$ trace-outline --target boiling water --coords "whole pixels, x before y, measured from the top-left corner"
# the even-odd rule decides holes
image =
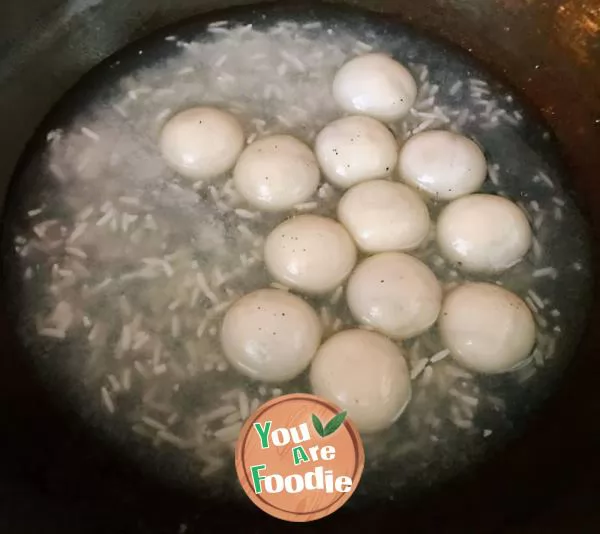
[[[385,51],[410,67],[420,87],[417,103],[406,119],[390,125],[399,140],[426,129],[447,128],[472,136],[484,147],[490,171],[483,189],[517,201],[528,215],[535,234],[534,248],[520,264],[496,278],[470,277],[495,282],[523,296],[534,311],[538,326],[537,344],[530,364],[507,376],[479,377],[453,364],[434,330],[404,344],[413,380],[413,402],[390,430],[365,438],[367,465],[358,493],[374,498],[396,498],[399,489],[420,489],[469,464],[506,438],[547,392],[573,351],[584,318],[590,279],[584,225],[570,196],[565,192],[552,138],[518,103],[514,96],[459,54],[405,28],[351,12],[323,11],[292,20],[276,9],[260,17],[250,12],[228,20],[196,21],[152,37],[104,63],[64,99],[26,155],[15,180],[4,238],[9,251],[5,277],[12,288],[20,335],[48,381],[74,401],[83,417],[160,471],[194,487],[207,480],[226,492],[237,486],[231,454],[242,422],[256,407],[273,396],[310,389],[306,377],[275,386],[249,381],[228,367],[217,340],[220,321],[228,306],[243,294],[273,284],[261,261],[265,235],[290,214],[259,214],[241,201],[228,174],[210,184],[193,183],[170,172],[160,157],[156,142],[162,125],[174,112],[195,105],[214,105],[232,111],[243,124],[248,142],[271,133],[289,133],[310,144],[321,127],[342,115],[329,94],[333,74],[349,58],[371,51]],[[353,325],[341,287],[323,298],[309,300],[321,316],[326,336]],[[440,256],[431,239],[415,254],[429,265],[448,290],[466,278]],[[340,192],[323,182],[314,198],[294,210],[333,216]],[[429,204],[434,222],[442,205]]]

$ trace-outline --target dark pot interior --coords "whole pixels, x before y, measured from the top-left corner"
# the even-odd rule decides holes
[[[59,406],[35,378],[25,356],[21,354],[0,305],[0,417],[4,430],[0,459],[0,527],[3,532],[124,532],[165,533],[213,531],[224,526],[258,532],[281,531],[282,524],[249,507],[237,509],[169,489],[116,456],[108,444],[98,441],[66,408]],[[326,520],[302,527],[309,530],[382,528],[389,523],[414,532],[593,532],[600,516],[592,499],[600,486],[598,451],[600,437],[594,426],[600,403],[595,391],[600,335],[594,327],[600,316],[599,301],[595,299],[591,323],[561,386],[521,436],[484,465],[420,499],[401,506],[389,500],[359,514],[342,510]],[[597,178],[600,165],[600,4],[595,0],[552,3],[539,1],[517,2],[512,0],[466,1],[426,0],[350,2],[412,24],[468,50],[487,67],[522,93],[532,106],[540,110],[558,138],[567,161],[572,186],[591,225],[595,244],[600,230],[600,186]],[[158,28],[194,14],[242,3],[191,0],[110,2],[106,0],[37,0],[25,3],[8,0],[0,7],[0,190],[3,198],[15,165],[33,131],[52,105],[89,69],[124,45]]]

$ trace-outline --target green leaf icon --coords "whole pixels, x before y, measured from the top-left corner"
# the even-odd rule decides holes
[[[327,436],[332,434],[343,424],[348,412],[344,411],[336,415],[329,421],[325,427],[323,436]]]
[[[325,437],[334,433],[344,422],[347,415],[347,411],[343,411],[336,415],[328,422],[324,428],[322,423],[318,417],[314,414],[312,414],[312,422],[314,427],[317,432],[321,437]]]
[[[324,431],[323,426],[321,422],[318,417],[314,414],[312,414],[312,422],[315,429],[319,436],[323,437],[324,435]]]

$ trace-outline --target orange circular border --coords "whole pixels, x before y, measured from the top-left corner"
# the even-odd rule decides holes
[[[298,393],[286,395],[273,399],[262,405],[246,421],[240,432],[235,451],[235,465],[238,478],[244,491],[254,504],[267,513],[279,519],[294,522],[307,522],[317,520],[327,516],[338,510],[350,499],[357,487],[364,469],[365,457],[363,444],[358,431],[352,422],[348,418],[344,421],[343,425],[351,437],[355,453],[355,469],[352,476],[353,486],[350,492],[341,494],[334,502],[323,508],[308,512],[295,512],[276,507],[254,492],[253,484],[249,477],[249,471],[246,465],[244,455],[246,442],[255,422],[268,410],[285,402],[303,400],[318,404],[332,412],[332,416],[342,411],[334,404],[314,395]]]

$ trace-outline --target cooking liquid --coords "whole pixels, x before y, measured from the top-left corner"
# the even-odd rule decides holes
[[[301,18],[276,8],[261,14],[237,10],[232,18],[194,20],[154,35],[104,62],[68,94],[48,119],[24,158],[15,179],[4,233],[5,273],[21,337],[51,388],[75,404],[84,419],[123,446],[128,455],[167,478],[199,491],[210,480],[212,491],[241,494],[235,477],[232,452],[243,418],[271,396],[310,390],[306,375],[288,383],[270,385],[252,382],[228,367],[219,347],[219,323],[229,304],[246,293],[273,284],[262,263],[263,240],[277,224],[294,213],[314,213],[333,217],[341,193],[323,181],[315,197],[291,213],[261,214],[245,204],[233,188],[229,174],[207,184],[190,182],[169,170],[158,153],[157,140],[162,125],[175,112],[196,105],[218,106],[235,114],[243,126],[249,143],[267,134],[288,133],[311,145],[318,130],[342,115],[329,93],[335,71],[351,57],[371,51],[387,52],[409,67],[420,87],[416,105],[406,118],[390,125],[399,140],[424,129],[449,128],[474,138],[484,148],[490,171],[482,191],[499,194],[519,203],[527,213],[536,236],[533,248],[521,263],[497,277],[465,275],[443,259],[431,239],[414,254],[428,264],[447,290],[466,279],[496,282],[526,298],[538,322],[538,341],[531,362],[516,372],[500,376],[479,376],[459,368],[444,351],[435,329],[403,344],[413,376],[413,399],[404,414],[388,431],[365,437],[366,471],[351,506],[369,499],[395,498],[422,489],[462,469],[508,438],[546,394],[574,351],[587,310],[590,282],[588,242],[584,223],[568,191],[551,135],[508,89],[474,66],[467,57],[403,26],[351,11],[316,10]],[[325,297],[307,299],[322,317],[326,337],[353,324],[341,287]],[[433,221],[444,204],[428,202]]]

